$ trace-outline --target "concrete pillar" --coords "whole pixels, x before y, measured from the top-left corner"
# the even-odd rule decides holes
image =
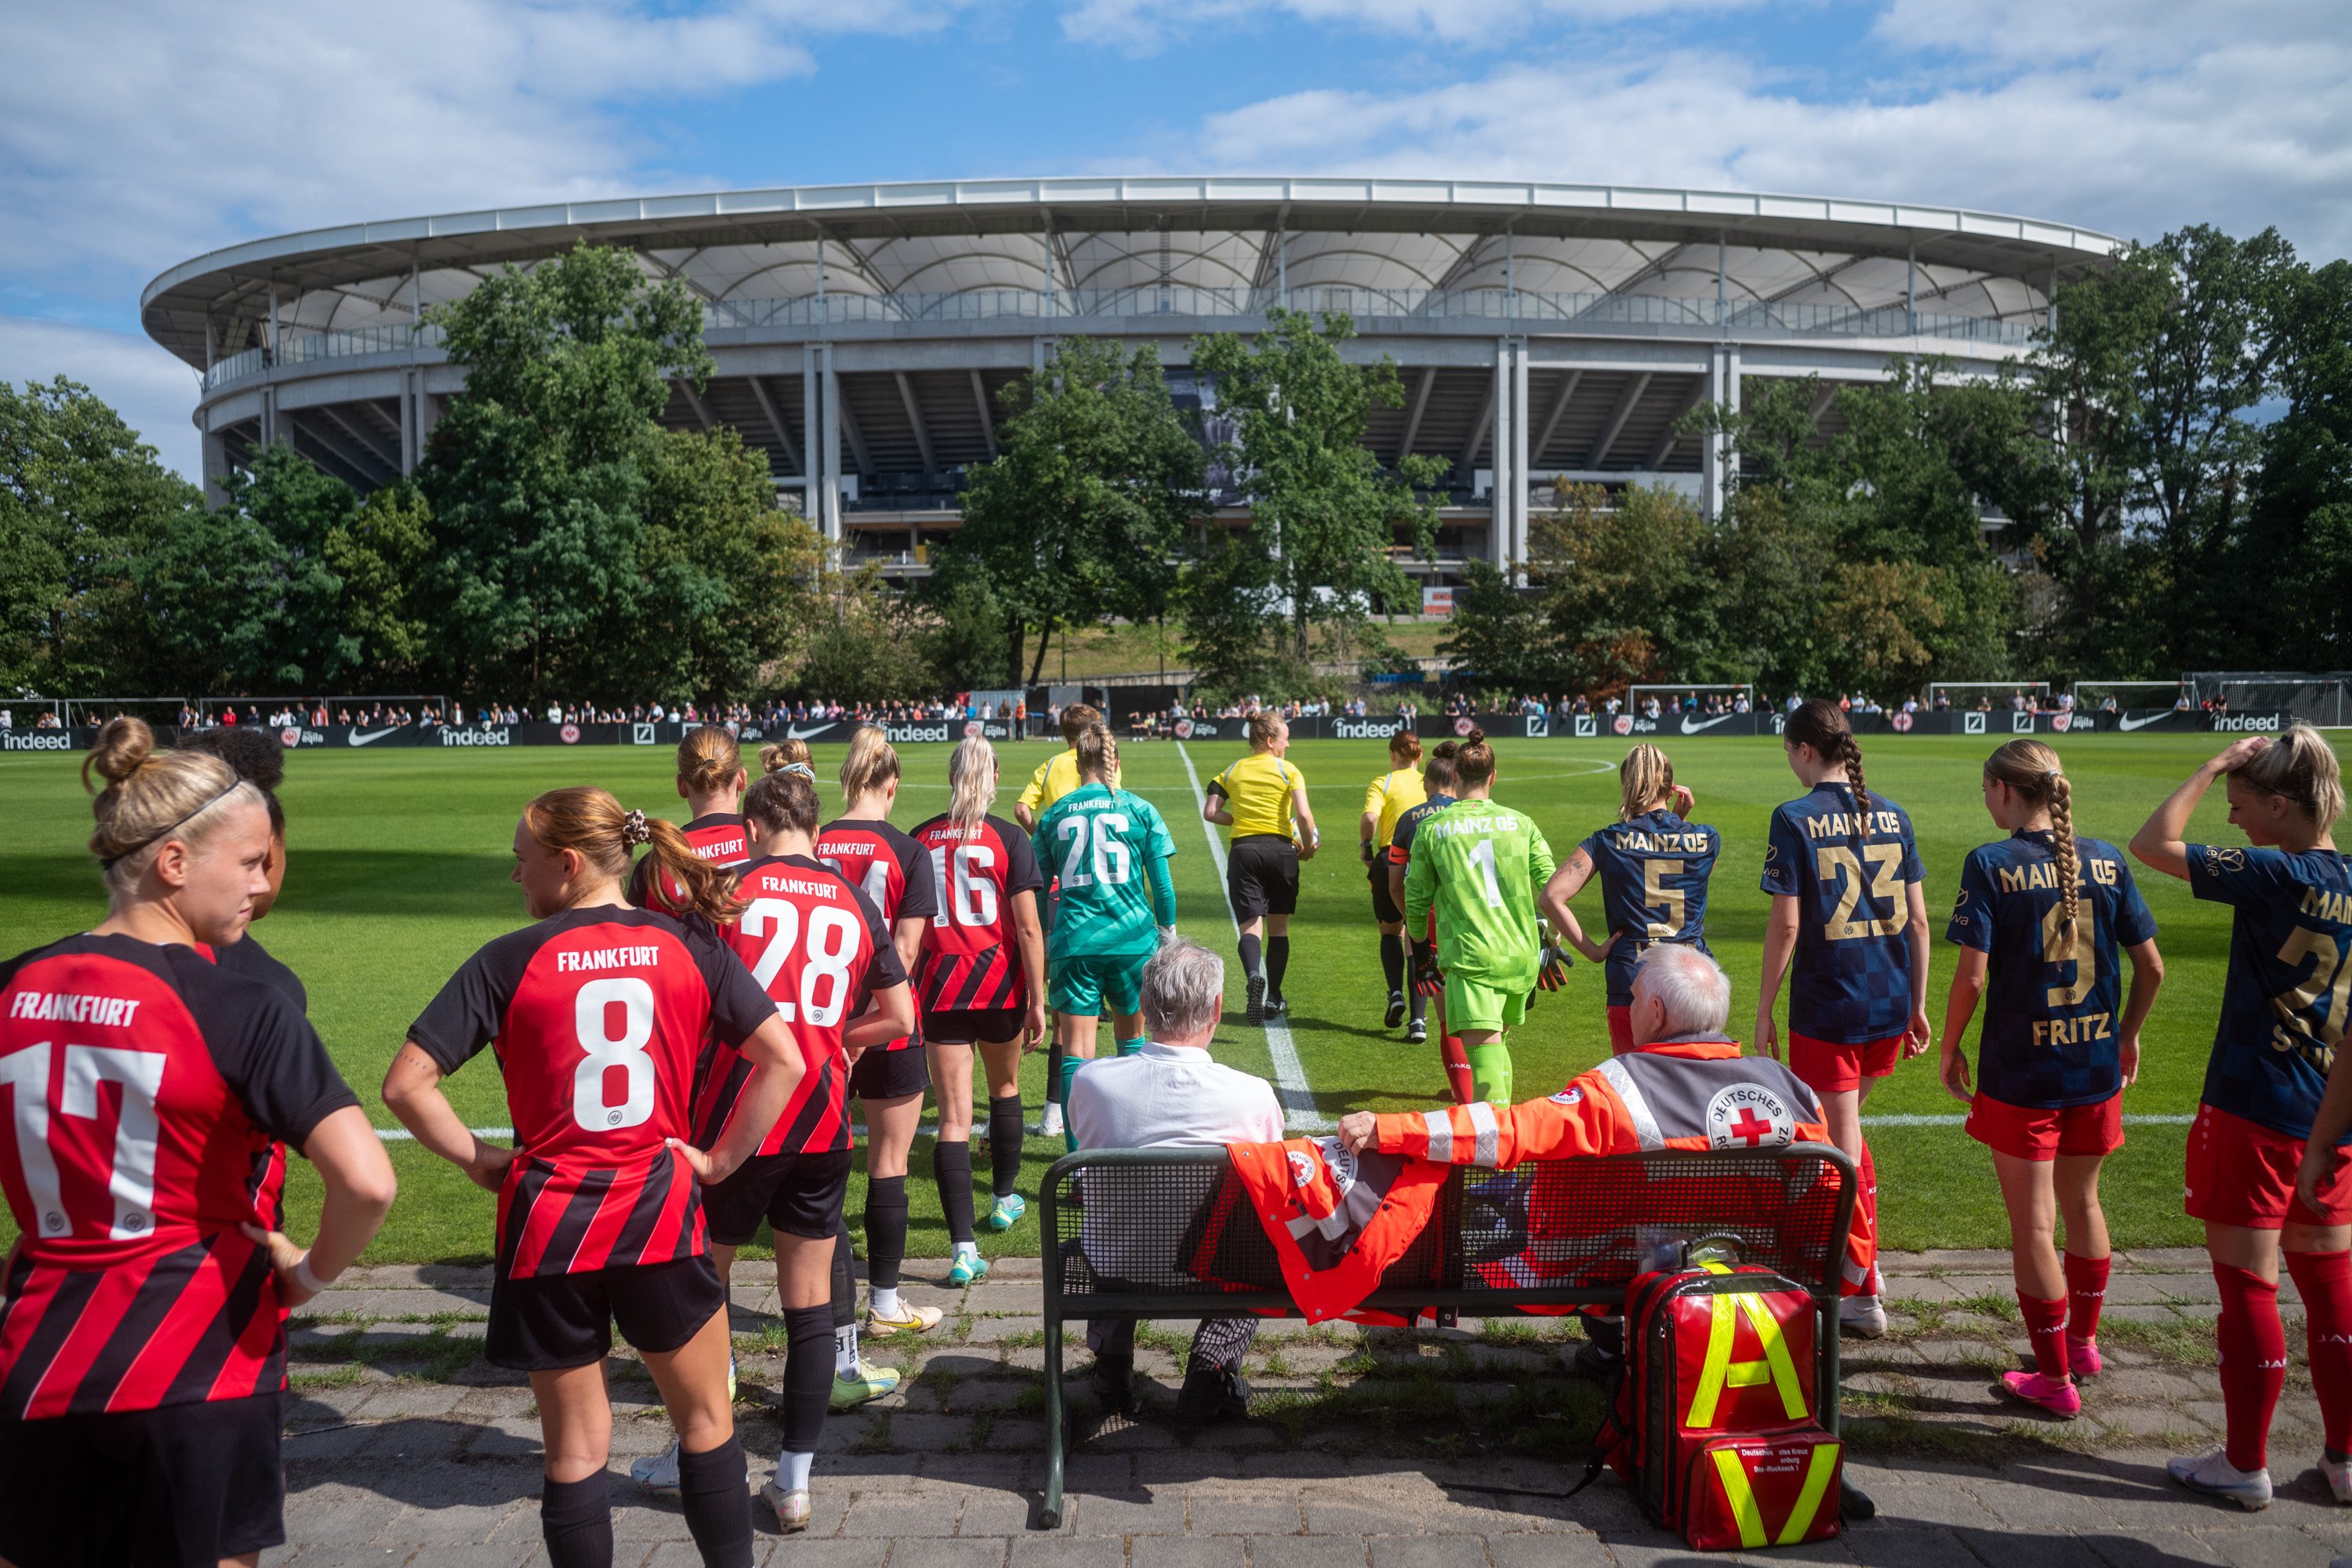
[[[260,445],[265,450],[278,439],[277,414],[277,390],[274,385],[265,384],[260,391]]]
[[[820,401],[817,380],[818,353],[814,345],[805,345],[803,351],[803,411],[801,468],[803,482],[802,492],[803,514],[814,523],[818,517],[817,490],[820,447],[819,440]]]
[[[226,504],[227,494],[223,482],[229,471],[224,437],[205,427],[210,415],[200,411],[198,419],[201,435],[201,458],[205,496],[206,506],[216,509]]]
[[[1721,432],[1706,432],[1702,455],[1702,506],[1709,521],[1721,520],[1726,489],[1722,453],[1724,439]],[[1705,396],[1709,404],[1722,409],[1728,406],[1725,387],[1727,345],[1718,343],[1711,348]]]
[[[821,345],[822,365],[823,432],[821,447],[823,466],[821,533],[837,544],[843,541],[842,504],[843,447],[839,380],[829,344]]]
[[[1492,486],[1490,491],[1491,520],[1488,542],[1491,564],[1507,571],[1512,555],[1515,510],[1511,499],[1517,483],[1511,469],[1511,357],[1509,341],[1502,338],[1496,342],[1490,429]]]
[[[401,457],[401,471],[404,476],[413,473],[418,460],[417,417],[415,404],[418,394],[419,373],[410,369],[402,374],[399,399]]]
[[[1510,425],[1514,483],[1511,493],[1513,514],[1513,556],[1524,564],[1528,555],[1530,508],[1528,377],[1528,348],[1524,338],[1512,343],[1512,393],[1510,404]],[[1526,586],[1527,578],[1524,570],[1514,574],[1515,586]]]

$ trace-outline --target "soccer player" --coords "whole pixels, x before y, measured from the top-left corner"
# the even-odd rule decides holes
[[[2011,1221],[2015,1289],[2037,1361],[2035,1372],[2005,1372],[2001,1382],[2017,1397],[2066,1418],[2080,1412],[2079,1380],[2101,1370],[2095,1337],[2109,1270],[2109,1239],[2096,1186],[2104,1157],[2122,1145],[2120,1095],[2139,1069],[2139,1033],[2163,979],[2154,921],[2119,851],[2100,840],[2076,837],[2072,821],[2072,789],[2058,754],[2042,742],[2021,738],[1999,747],[1985,763],[1983,787],[1987,814],[2011,837],[1974,849],[1966,859],[1948,939],[1962,948],[1948,1002],[1940,1071],[1948,1092],[1971,1109],[1967,1131],[1990,1150]],[[1979,1002],[1988,999],[1974,1095],[1960,1042]],[[2119,996],[2120,953],[2129,954],[2134,978],[2127,1003]],[[2063,1261],[2053,1239],[2060,1215],[2066,1230]]]
[[[1402,912],[1412,846],[1423,821],[1454,803],[1456,742],[1445,739],[1430,751],[1423,774],[1427,798],[1400,815],[1388,852],[1387,879],[1391,903]],[[1473,1089],[1471,1069],[1460,1039],[1446,1027],[1441,987],[1439,994],[1439,1028],[1441,1065],[1457,1103],[1471,1103]],[[1423,1044],[1427,1037],[1426,1010],[1431,995],[1420,985],[1410,987],[1410,1014],[1406,1037],[1407,1044]],[[1409,963],[1413,970],[1423,969],[1422,952],[1435,941],[1433,911],[1429,922],[1406,933]]]
[[[300,1011],[278,991],[205,960],[195,947],[235,947],[266,884],[270,826],[261,794],[215,755],[157,751],[143,721],[116,717],[102,729],[84,769],[105,779],[89,846],[102,866],[110,909],[100,924],[0,965],[0,1184],[20,1232],[0,1276],[0,1559],[19,1565],[95,1563],[249,1565],[285,1539],[280,1449],[287,1389],[282,1316],[335,1279],[373,1238],[394,1196],[394,1173],[362,1111]],[[306,1250],[249,1221],[273,1141],[284,1141],[313,1162],[325,1189],[317,1240]]]
[[[1239,929],[1238,950],[1245,977],[1245,1017],[1253,1026],[1283,1013],[1286,1005],[1282,988],[1289,955],[1288,920],[1296,910],[1301,861],[1312,858],[1319,845],[1303,773],[1283,758],[1290,737],[1281,716],[1265,710],[1248,717],[1251,752],[1208,783],[1202,807],[1203,820],[1231,828],[1226,869],[1228,897]]]
[[[852,1156],[846,1096],[858,1059],[913,1033],[916,1016],[887,916],[847,872],[819,853],[839,825],[818,832],[815,787],[796,771],[778,771],[753,784],[743,801],[752,859],[741,871],[735,892],[747,907],[723,933],[771,997],[796,1043],[804,1076],[755,1155],[704,1194],[714,1261],[724,1287],[739,1247],[754,1240],[763,1217],[774,1235],[780,1306],[787,1326],[782,1442],[775,1476],[762,1491],[786,1533],[807,1528],[809,1472],[826,1411],[873,1398],[851,1339],[849,1375],[841,1367],[843,1208]],[[751,1072],[750,1063],[732,1052],[720,1055],[695,1111],[698,1142],[717,1143]],[[662,1459],[639,1460],[631,1472],[652,1489],[676,1491],[677,1449]],[[871,773],[881,761],[854,740],[851,758]],[[843,1383],[861,1385],[845,1404]],[[853,832],[887,826],[869,819]],[[879,1393],[897,1386],[895,1370]]]
[[[694,854],[716,866],[732,869],[750,858],[739,802],[748,782],[735,737],[722,726],[710,723],[688,731],[677,747],[677,794],[688,802],[689,819],[681,832]],[[690,906],[676,880],[656,881],[656,858],[649,856],[640,859],[631,873],[625,895],[632,904],[674,913],[682,912]],[[806,761],[806,746],[802,743],[800,761]]]
[[[1406,727],[1389,739],[1390,770],[1369,784],[1360,821],[1360,849],[1367,868],[1374,916],[1380,934],[1380,952],[1388,994],[1383,1026],[1395,1029],[1407,1016],[1402,912],[1390,894],[1389,853],[1399,816],[1427,798],[1423,773],[1415,765],[1423,753],[1419,739]]]
[[[1784,757],[1809,794],[1777,808],[1770,822],[1761,888],[1773,898],[1766,934],[1754,1037],[1780,1059],[1780,1048],[1772,1009],[1785,974],[1790,982],[1788,1063],[1821,1099],[1832,1140],[1858,1164],[1859,1183],[1840,1332],[1867,1339],[1883,1335],[1885,1322],[1875,1261],[1875,1170],[1860,1126],[1860,1107],[1877,1079],[1892,1072],[1898,1057],[1918,1056],[1931,1042],[1925,1009],[1929,952],[1921,869],[1908,817],[1895,803],[1866,789],[1861,753],[1844,712],[1835,704],[1813,698],[1790,712],[1783,731]]]
[[[260,794],[268,816],[270,831],[268,857],[265,864],[268,889],[254,898],[251,920],[257,922],[269,913],[282,889],[286,868],[286,818],[276,792],[283,783],[285,747],[261,730],[220,727],[194,732],[178,749],[216,755]],[[271,985],[287,994],[299,1009],[307,1012],[307,990],[295,972],[253,939],[249,930],[235,943],[208,949],[215,962],[224,968]]]
[[[1526,1001],[1543,966],[1536,899],[1556,869],[1551,849],[1532,818],[1491,799],[1498,763],[1482,731],[1474,727],[1454,756],[1458,800],[1420,824],[1413,838],[1405,887],[1406,924],[1416,931],[1435,915],[1435,952],[1423,950],[1420,983],[1426,988],[1442,970],[1446,1026],[1459,1034],[1471,1068],[1475,1100],[1509,1103],[1513,1068],[1503,1030],[1524,1020]]]
[[[1693,804],[1689,790],[1675,783],[1672,763],[1657,746],[1644,743],[1633,747],[1620,766],[1621,814],[1618,822],[1593,834],[1578,847],[1547,886],[1539,906],[1555,928],[1589,960],[1604,964],[1608,1026],[1612,1056],[1633,1049],[1630,1021],[1633,973],[1650,945],[1662,941],[1689,945],[1712,955],[1703,937],[1709,879],[1722,846],[1717,830],[1684,819]],[[1589,941],[1568,903],[1598,873],[1601,882],[1605,941]]]
[[[751,1526],[728,1387],[730,1351],[724,1289],[710,1259],[699,1184],[719,1184],[756,1152],[803,1079],[802,1053],[774,1003],[712,926],[741,914],[730,873],[698,856],[675,824],[628,810],[603,789],[580,786],[544,793],[528,805],[513,835],[514,876],[535,923],[492,941],[467,961],[415,1021],[383,1082],[383,1101],[422,1144],[499,1196],[486,1359],[530,1376],[543,1431],[542,1535],[553,1568],[609,1568],[614,1549],[605,1478],[612,1411],[603,1371],[614,1321],[642,1355],[681,1438],[678,1477],[683,1512],[706,1563],[741,1568],[751,1562]],[[709,1036],[765,1070],[751,1075],[720,1142],[703,1163],[685,1159],[696,1056]],[[439,1083],[494,1041],[518,1146],[498,1149],[467,1130]],[[646,843],[698,920],[679,921],[624,900],[631,849]]]
[[[2269,1425],[2284,1378],[2285,1347],[2275,1299],[2281,1253],[2305,1305],[2310,1371],[2326,1433],[2321,1466],[2337,1502],[2352,1502],[2352,1156],[2347,1156],[2341,1043],[2352,986],[2352,872],[2330,835],[2345,804],[2337,758],[2317,731],[2298,723],[2279,736],[2240,739],[2201,766],[2147,819],[2128,847],[2149,868],[2187,880],[2193,896],[2233,906],[2233,930],[2216,1039],[2188,1144],[2186,1210],[2202,1222],[2221,1304],[2217,1327],[2228,1442],[2206,1456],[2168,1461],[2175,1480],[2259,1510],[2273,1495],[2265,1455]],[[2226,777],[2230,819],[2251,847],[2183,843],[2193,811],[2216,778]]]
[[[919,1033],[911,1029],[859,1057],[849,1072],[848,1093],[862,1102],[866,1130],[866,1215],[870,1309],[866,1330],[877,1339],[933,1329],[942,1319],[941,1310],[901,1301],[899,1289],[908,1226],[907,1180],[909,1155],[929,1081]],[[837,775],[844,800],[842,815],[816,834],[815,857],[862,890],[887,923],[901,972],[910,971],[939,906],[931,865],[913,838],[888,823],[901,779],[900,763],[880,729],[866,725],[855,731]],[[852,1342],[838,1373],[845,1384],[866,1383],[869,1388],[836,1387],[834,1403],[838,1409],[892,1392],[898,1378],[894,1370],[861,1367]],[[969,1147],[940,1142],[933,1150],[934,1176],[946,1190],[951,1164],[961,1164],[966,1210],[970,1204]],[[844,1227],[834,1273],[836,1286],[854,1293],[835,1308],[855,1321],[854,1277],[848,1236]]]
[[[1051,1091],[1067,1110],[1069,1085],[1080,1064],[1094,1058],[1098,1015],[1108,1005],[1119,1056],[1130,1055],[1144,1043],[1139,989],[1142,969],[1174,927],[1175,900],[1168,863],[1175,848],[1161,816],[1148,801],[1107,782],[1117,774],[1117,743],[1099,722],[1079,735],[1076,748],[1080,785],[1047,809],[1037,828],[1041,872],[1060,884],[1062,909],[1051,932],[1048,954],[1052,1005],[1066,1052],[1063,1076]]]
[[[1014,805],[1014,816],[1024,830],[1034,834],[1040,815],[1078,784],[1076,757],[1076,738],[1090,726],[1104,721],[1101,714],[1088,704],[1077,703],[1063,709],[1059,721],[1066,750],[1040,763]],[[1048,1092],[1039,1131],[1047,1138],[1064,1134],[1063,1103],[1054,1092],[1065,1076],[1066,1044],[1057,1026],[1053,1037],[1048,1063]],[[1038,910],[1043,930],[1051,931],[1056,903],[1051,885],[1040,893]],[[1118,781],[1115,773],[1110,782],[1115,788]]]

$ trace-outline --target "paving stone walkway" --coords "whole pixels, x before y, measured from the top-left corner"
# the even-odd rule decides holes
[[[835,1568],[1643,1568],[1696,1556],[1647,1525],[1611,1478],[1568,1500],[1592,1426],[1593,1395],[1563,1371],[1572,1325],[1499,1321],[1423,1334],[1269,1323],[1252,1354],[1253,1419],[1182,1435],[1168,1421],[1186,1323],[1145,1333],[1137,1365],[1148,1399],[1139,1420],[1085,1421],[1060,1531],[1034,1531],[1043,1480],[1040,1285],[1035,1260],[1007,1259],[969,1290],[943,1287],[945,1262],[909,1261],[905,1294],[950,1312],[940,1330],[918,1341],[869,1342],[869,1353],[912,1374],[892,1399],[830,1420],[813,1487],[816,1518],[808,1534],[782,1539],[758,1506],[760,1563]],[[2004,1253],[1928,1253],[1887,1258],[1895,1321],[1886,1341],[1850,1347],[1845,1363],[1851,1478],[1876,1500],[1880,1515],[1833,1542],[1770,1557],[1878,1568],[2149,1568],[2167,1563],[2317,1568],[2352,1547],[2352,1509],[2336,1509],[2316,1472],[2317,1417],[2292,1321],[2290,1381],[2271,1451],[2279,1500],[2258,1515],[2184,1493],[2164,1478],[2163,1459],[2217,1442],[2222,1418],[2210,1348],[2214,1289],[2200,1251],[2118,1254],[2103,1340],[2110,1370],[2088,1389],[2084,1420],[2042,1422],[1993,1391],[1998,1370],[2023,1363]],[[289,1543],[264,1563],[430,1568],[539,1563],[540,1442],[528,1384],[478,1359],[488,1281],[483,1269],[357,1269],[297,1317],[297,1388],[287,1443]],[[619,1563],[686,1567],[698,1562],[677,1506],[640,1495],[625,1476],[629,1458],[667,1447],[669,1428],[640,1365],[615,1356],[613,1486]],[[772,1288],[739,1287],[733,1318],[742,1365],[741,1426],[756,1483],[766,1479],[780,1436],[769,1413],[781,1383],[782,1346]],[[1083,1346],[1070,1353],[1074,1405],[1086,1405]]]

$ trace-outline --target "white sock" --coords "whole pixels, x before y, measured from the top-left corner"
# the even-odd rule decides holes
[[[955,1256],[978,1258],[978,1250],[976,1241],[971,1242],[958,1242],[953,1244]]]
[[[837,1377],[855,1376],[858,1356],[857,1332],[855,1321],[834,1330],[835,1347],[835,1370]]]
[[[780,1453],[775,1478],[777,1485],[785,1491],[806,1490],[809,1486],[814,1453],[796,1453],[786,1451]]]
[[[869,1309],[873,1313],[887,1318],[898,1316],[901,1310],[898,1288],[883,1288],[870,1287]]]
[[[1059,1103],[1049,1100],[1044,1107],[1040,1130],[1042,1135],[1050,1136],[1063,1132],[1063,1121],[1062,1109]]]

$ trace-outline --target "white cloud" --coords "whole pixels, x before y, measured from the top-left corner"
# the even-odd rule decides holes
[[[194,371],[145,337],[16,316],[0,315],[0,381],[18,384],[30,381],[46,384],[59,375],[82,384],[121,413],[145,443],[157,448],[163,462],[193,480],[201,481],[200,438],[190,421],[198,386]]]
[[[1148,53],[1183,35],[1282,13],[1308,24],[1423,36],[1446,44],[1495,46],[1538,24],[1587,25],[1670,14],[1731,9],[1759,0],[1076,0],[1063,12],[1064,33],[1076,42],[1110,45],[1130,54]]]

